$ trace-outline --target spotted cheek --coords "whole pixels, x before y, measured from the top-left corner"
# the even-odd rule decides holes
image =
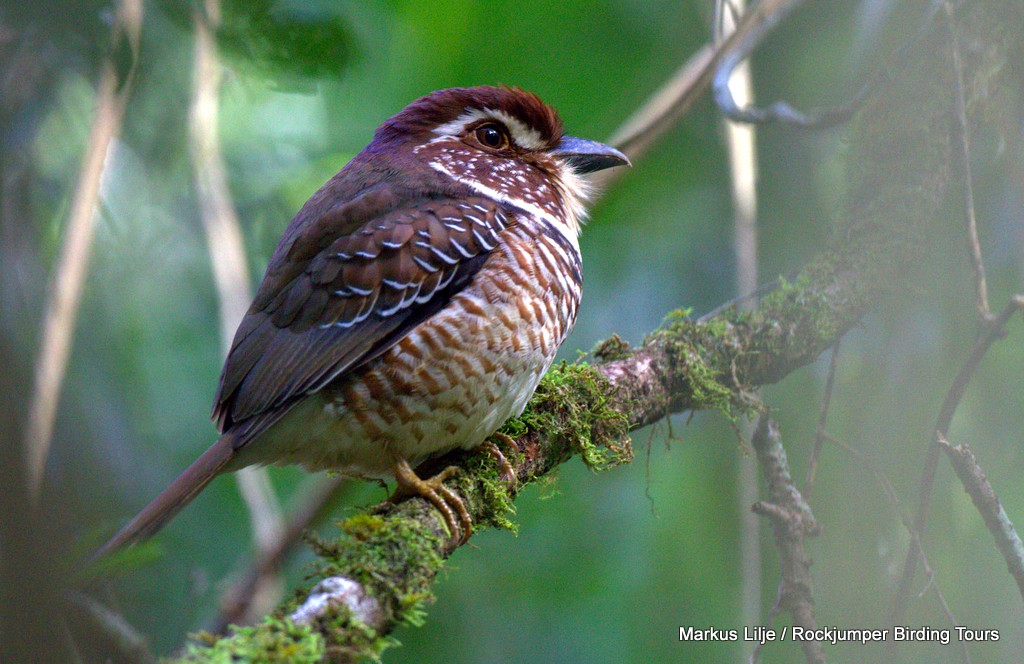
[[[544,174],[531,165],[510,158],[496,157],[476,151],[465,151],[449,148],[433,150],[421,155],[426,158],[433,168],[451,172],[480,183],[507,198],[522,201],[539,207],[553,214],[559,208],[559,194],[548,182]]]

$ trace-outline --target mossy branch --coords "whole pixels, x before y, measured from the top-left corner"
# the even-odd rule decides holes
[[[595,364],[559,364],[548,373],[523,416],[502,429],[515,441],[516,451],[505,451],[517,474],[516,488],[504,486],[497,464],[482,452],[443,460],[461,466],[465,471],[448,483],[462,497],[478,529],[487,525],[509,527],[506,515],[518,491],[576,454],[600,468],[631,459],[627,432],[683,410],[716,409],[731,414],[753,410],[755,402],[748,397],[753,388],[778,381],[818,357],[900,285],[903,270],[921,260],[923,238],[927,237],[953,181],[951,118],[954,88],[949,41],[940,22],[933,21],[857,116],[849,130],[849,196],[826,250],[811,260],[799,277],[768,294],[753,313],[730,310],[702,324],[676,315],[633,350],[615,337],[598,348]],[[228,661],[233,654],[245,659],[346,660],[379,654],[397,624],[421,622],[432,582],[455,546],[437,512],[420,498],[377,507],[342,522],[338,540],[313,544],[321,558],[313,583],[328,579],[309,601],[310,589],[303,589],[263,623],[192,649],[188,660]],[[1004,77],[1024,32],[1021,2],[978,2],[964,3],[959,9],[962,38],[986,45],[981,57],[967,63],[967,85],[979,98],[966,100],[969,113],[988,111],[982,97]]]

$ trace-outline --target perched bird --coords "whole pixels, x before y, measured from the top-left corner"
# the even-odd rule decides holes
[[[213,411],[220,438],[95,555],[101,555],[153,535],[218,474],[255,464],[300,464],[311,470],[331,469],[362,478],[395,477],[400,492],[423,496],[440,510],[450,531],[468,536],[469,516],[458,497],[441,484],[451,469],[423,480],[413,468],[452,449],[480,447],[509,417],[520,414],[574,323],[581,296],[581,261],[578,240],[587,191],[579,175],[629,163],[623,153],[600,143],[564,136],[558,114],[534,94],[515,88],[477,87],[440,90],[417,100],[378,127],[371,143],[305,203],[279,240],[256,296],[236,333],[222,372]]]

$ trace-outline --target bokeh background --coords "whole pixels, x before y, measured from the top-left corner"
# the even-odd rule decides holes
[[[711,2],[646,0],[306,2],[225,2],[219,128],[233,202],[241,220],[249,269],[258,279],[282,229],[304,200],[368,142],[376,125],[422,94],[441,87],[504,83],[530,89],[559,109],[569,133],[605,139],[710,37]],[[748,656],[749,643],[679,643],[680,626],[743,629],[739,474],[746,447],[723,416],[698,412],[634,433],[635,463],[596,475],[575,460],[560,468],[556,482],[525,490],[515,505],[519,533],[483,531],[451,558],[422,627],[401,629],[385,661],[736,661]],[[163,488],[214,438],[208,415],[220,367],[218,303],[196,197],[187,128],[193,71],[193,4],[172,0],[146,3],[135,88],[104,176],[94,245],[45,476],[45,520],[32,526],[59,552],[81,556]],[[10,66],[21,47],[29,50],[30,72],[5,67],[6,85],[32,81],[3,105],[4,194],[24,222],[3,227],[2,322],[10,390],[1,396],[11,423],[2,444],[17,446],[47,295],[93,113],[98,68],[110,38],[111,5],[93,0],[0,4],[0,54]],[[729,176],[720,111],[704,99],[599,199],[582,239],[586,280],[583,309],[561,356],[571,361],[613,333],[637,344],[672,311],[685,306],[700,314],[736,295]],[[978,329],[960,200],[951,196],[947,215],[927,241],[927,263],[908,267],[905,283],[843,340],[828,423],[829,434],[866,454],[892,483],[906,512],[915,505],[922,462],[940,404]],[[162,533],[150,559],[112,580],[104,598],[166,655],[213,619],[228,579],[253,557],[248,518],[232,478],[219,479]],[[824,533],[810,542],[818,622],[843,628],[886,627],[909,538],[877,479],[858,457],[826,444],[811,502]],[[802,106],[840,103],[916,29],[929,2],[824,0],[799,9],[758,49],[753,60],[754,86],[760,100],[786,99]],[[812,131],[769,125],[757,129],[761,281],[792,274],[825,244],[844,197],[845,127]],[[1024,650],[1020,597],[972,504],[943,460],[924,544],[935,581],[961,624],[1000,631],[1000,642],[970,646],[975,661],[1015,661]],[[1024,333],[1018,320],[988,354],[956,415],[950,440],[971,444],[1011,518],[1024,522]],[[1022,287],[1021,154],[1019,136],[979,126],[972,137],[977,209],[994,308]],[[806,472],[828,365],[828,355],[767,390],[798,478]],[[918,578],[906,625],[949,628],[932,586]],[[761,606],[767,615],[780,577],[770,533],[761,531]],[[957,647],[914,643],[898,651],[901,662],[960,661]],[[379,486],[356,484],[338,501],[337,516],[385,497]],[[828,646],[833,661],[866,661],[884,656],[880,647]],[[270,473],[284,500],[305,478],[303,471],[285,468]],[[763,662],[792,662],[801,652],[790,642],[765,649]],[[309,554],[304,552],[286,564],[286,587],[301,583]]]

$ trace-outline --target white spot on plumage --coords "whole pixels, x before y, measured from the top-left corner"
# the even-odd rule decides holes
[[[468,251],[462,244],[453,238],[448,241],[464,258],[470,258],[474,255]]]
[[[414,262],[428,272],[432,273],[437,271],[438,267],[433,265],[425,260],[418,256],[414,256],[412,259]]]
[[[444,275],[439,283],[437,289],[439,290],[447,287],[454,277],[456,272],[453,270],[448,270]]]
[[[475,227],[472,231],[473,235],[482,248],[486,251],[490,251],[494,246],[494,242],[492,237],[485,238]]]
[[[433,160],[428,163],[431,168],[472,189],[479,194],[496,202],[508,205],[548,223],[555,230],[564,236],[577,253],[579,252],[579,240],[580,222],[583,216],[585,200],[575,198],[586,190],[582,180],[570,172],[570,178],[565,178],[571,185],[567,188],[562,189],[565,219],[561,220],[554,214],[533,202],[495,189],[473,178],[455,172],[440,160]],[[566,171],[570,171],[569,167],[563,165],[560,169],[562,177]]]

